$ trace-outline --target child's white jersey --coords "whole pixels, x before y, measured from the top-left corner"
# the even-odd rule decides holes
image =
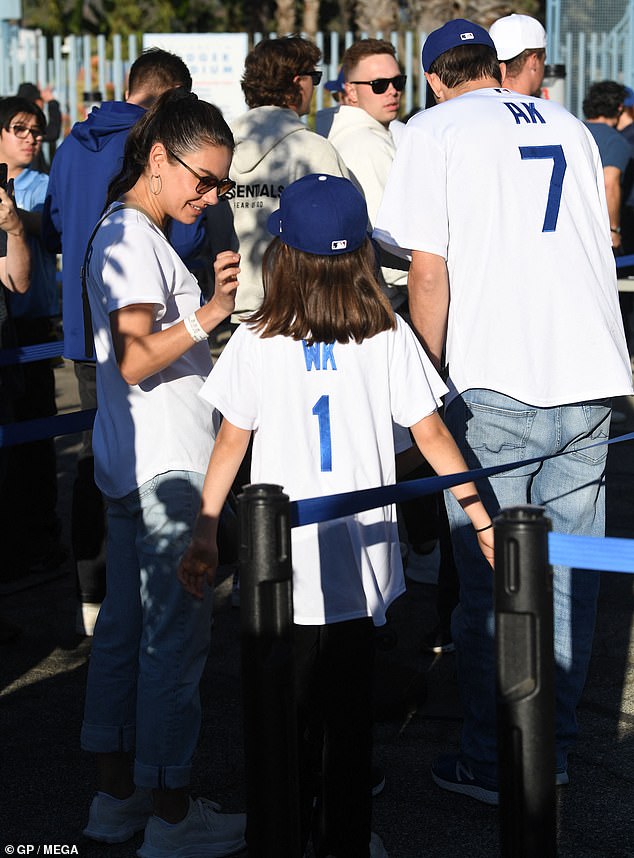
[[[488,388],[536,406],[547,407],[630,393],[631,374],[620,314],[601,163],[597,147],[584,125],[558,104],[494,87],[466,93],[416,115],[408,122],[396,154],[376,221],[375,236],[385,245],[435,254],[446,259],[451,290],[446,351],[451,381],[459,393],[472,388]]]
[[[434,411],[446,389],[409,327],[397,317],[397,330],[383,332],[361,343],[311,345],[282,336],[262,338],[245,325],[236,330],[200,392],[233,424],[254,433],[251,479],[253,483],[280,484],[292,500],[369,488],[396,482],[392,421],[409,427]],[[297,624],[321,624],[371,616],[377,626],[384,623],[387,606],[405,590],[394,506],[388,506],[329,522],[295,528],[292,533],[294,618]]]

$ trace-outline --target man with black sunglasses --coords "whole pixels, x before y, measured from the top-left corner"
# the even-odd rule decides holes
[[[390,125],[397,120],[402,92],[406,82],[406,76],[401,73],[393,45],[387,41],[375,39],[364,39],[353,43],[342,56],[345,102],[338,108],[327,137],[342,157],[351,173],[351,177],[365,197],[371,225],[375,218],[395,153],[396,147]],[[407,274],[401,270],[383,267],[382,272],[392,305],[396,308],[405,303]]]

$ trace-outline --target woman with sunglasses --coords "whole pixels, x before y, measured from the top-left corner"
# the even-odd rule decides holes
[[[97,790],[84,834],[102,842],[122,842],[144,828],[146,837],[138,854],[144,858],[162,858],[182,853],[223,857],[244,847],[244,814],[221,814],[213,803],[189,798],[191,765],[200,727],[199,682],[210,642],[211,598],[201,602],[183,591],[176,578],[177,564],[190,538],[214,436],[213,411],[197,394],[212,365],[206,335],[233,311],[239,256],[232,252],[221,252],[214,263],[216,290],[210,302],[201,307],[199,286],[166,239],[165,230],[170,218],[191,224],[206,206],[215,205],[234,185],[227,177],[233,150],[232,134],[217,108],[182,90],[171,89],[129,131],[121,170],[110,185],[105,213],[89,244],[84,266],[96,350],[98,407],[93,436],[96,483],[107,500],[107,593],[95,626],[81,739],[83,748],[97,755]]]

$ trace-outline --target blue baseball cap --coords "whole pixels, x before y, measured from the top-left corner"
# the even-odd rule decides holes
[[[634,107],[634,90],[626,85],[625,88],[625,93],[626,91],[625,97],[623,101],[623,106],[628,108],[630,107]]]
[[[328,91],[336,93],[344,91],[344,78],[343,67],[342,67],[336,79],[330,80],[325,83],[324,86]]]
[[[441,55],[447,51],[459,46],[477,44],[491,47],[495,52],[495,45],[488,32],[482,27],[468,20],[460,18],[451,20],[441,27],[429,34],[424,44],[422,52],[422,64],[424,71],[428,71],[433,62]]]
[[[314,255],[339,255],[357,250],[367,238],[368,214],[364,198],[350,180],[324,174],[310,174],[297,180],[285,188],[280,197],[280,208],[268,217],[267,226],[269,232],[291,247]]]

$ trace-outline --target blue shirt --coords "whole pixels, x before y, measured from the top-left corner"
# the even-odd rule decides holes
[[[591,122],[586,121],[585,124],[597,143],[603,167],[613,166],[621,170],[621,179],[633,155],[634,151],[627,140],[614,128],[602,122]]]

